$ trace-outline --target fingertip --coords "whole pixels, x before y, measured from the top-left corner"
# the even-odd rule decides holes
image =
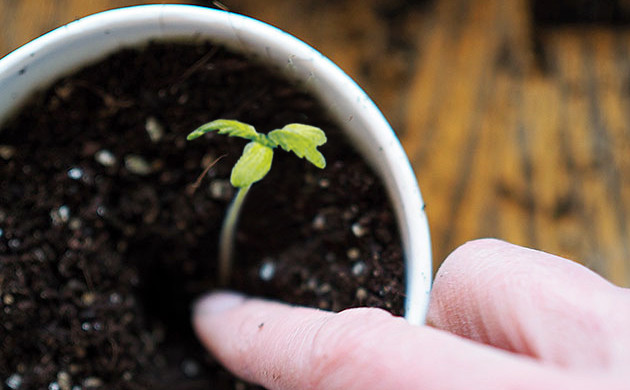
[[[232,373],[246,381],[275,389],[325,388],[332,389],[362,389],[427,388],[436,383],[444,384],[445,388],[461,388],[472,383],[475,388],[487,388],[489,377],[495,383],[510,383],[516,378],[529,377],[536,368],[531,362],[489,349],[431,328],[411,326],[402,319],[380,309],[368,308],[357,308],[335,313],[244,296],[237,293],[221,291],[202,296],[195,304],[193,318],[199,338],[211,354]],[[452,372],[470,373],[470,377],[463,379]],[[497,367],[503,367],[496,381],[494,377]]]
[[[217,342],[225,332],[225,326],[229,321],[223,319],[230,313],[244,304],[247,297],[239,293],[228,291],[217,291],[209,293],[198,298],[192,305],[192,316],[191,320],[193,328],[199,340],[208,350],[212,351],[215,349]]]
[[[199,318],[197,317],[218,315],[224,312],[242,305],[246,301],[246,296],[241,293],[223,290],[224,291],[216,291],[200,296],[193,304],[193,318]]]

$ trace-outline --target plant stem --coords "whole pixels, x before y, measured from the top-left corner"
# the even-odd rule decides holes
[[[245,198],[251,186],[251,185],[239,188],[227,211],[222,227],[220,235],[219,250],[218,277],[218,284],[223,287],[228,285],[231,276],[232,260],[234,249],[234,242],[239,215]]]

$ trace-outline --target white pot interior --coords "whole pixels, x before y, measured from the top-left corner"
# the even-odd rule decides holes
[[[237,52],[257,57],[305,84],[330,112],[385,183],[397,217],[404,250],[406,273],[405,318],[414,325],[424,323],[430,293],[432,269],[430,236],[424,206],[416,180],[406,155],[393,131],[377,107],[355,82],[329,60],[310,46],[272,26],[241,15],[200,7],[180,5],[149,5],[118,9],[97,14],[78,20],[44,35],[8,55],[0,60],[0,122],[17,109],[34,91],[45,88],[57,79],[122,48],[142,44],[152,40],[199,39],[222,44]]]

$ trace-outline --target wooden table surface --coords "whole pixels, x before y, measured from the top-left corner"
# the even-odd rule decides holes
[[[293,34],[319,49],[353,77],[378,104],[400,137],[417,175],[429,215],[436,266],[454,248],[470,239],[492,236],[573,258],[620,285],[630,285],[630,30],[616,26],[535,27],[527,0],[438,0],[431,2],[400,0],[266,0],[223,0],[230,9],[269,22]],[[103,9],[148,2],[117,0],[0,0],[0,56],[55,27]]]

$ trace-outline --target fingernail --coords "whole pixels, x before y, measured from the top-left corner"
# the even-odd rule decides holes
[[[201,297],[193,304],[193,315],[195,316],[204,315],[202,316],[216,315],[241,305],[246,299],[244,295],[239,293],[227,291],[217,291]]]

